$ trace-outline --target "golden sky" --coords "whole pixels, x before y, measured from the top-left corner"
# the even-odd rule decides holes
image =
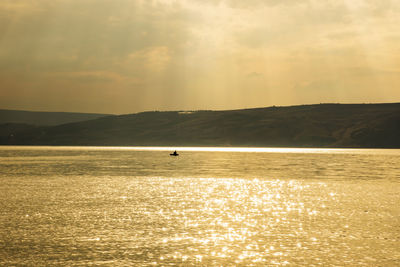
[[[148,0],[0,0],[0,108],[51,111],[99,112],[120,114],[151,110],[230,109],[284,105],[336,102],[345,103],[400,102],[400,0],[394,0]]]

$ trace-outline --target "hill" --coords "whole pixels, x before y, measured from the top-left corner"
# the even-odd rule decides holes
[[[37,145],[91,145],[138,146],[144,145],[159,146],[251,146],[274,147],[354,147],[377,148],[400,148],[400,103],[394,104],[327,104],[264,108],[222,111],[166,112],[149,112],[100,118],[92,120],[49,127],[37,127],[25,125],[3,125],[0,130],[0,144]]]
[[[42,112],[28,111],[12,110],[8,110],[0,109],[0,124],[11,123],[29,124],[33,125],[46,126],[51,126],[82,121],[90,120],[106,116],[110,116],[110,114],[81,113],[61,112]]]

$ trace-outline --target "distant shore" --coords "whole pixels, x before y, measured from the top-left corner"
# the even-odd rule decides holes
[[[400,148],[400,102],[390,104],[324,104],[221,111],[199,111],[185,112],[179,111],[151,112],[123,115],[100,116],[94,119],[56,125],[43,125],[11,122],[0,124],[0,145],[38,145],[61,146],[133,146],[230,147],[271,147],[280,148],[284,147],[299,148]]]

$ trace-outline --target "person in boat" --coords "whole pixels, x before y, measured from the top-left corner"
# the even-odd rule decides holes
[[[171,154],[169,155],[177,156],[178,154],[176,150]]]

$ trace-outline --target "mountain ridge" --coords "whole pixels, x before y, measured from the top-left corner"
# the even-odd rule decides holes
[[[14,123],[29,124],[41,126],[52,126],[80,121],[84,121],[107,116],[112,116],[112,114],[91,113],[69,112],[59,112],[37,111],[18,110],[6,109],[0,109],[0,124],[10,123]]]
[[[325,104],[305,105],[219,111],[152,111],[130,114],[102,117],[91,120],[46,127],[42,127],[16,124],[6,126],[0,124],[0,144],[7,145],[82,145],[127,146],[212,146],[289,147],[343,147],[366,148],[400,148],[400,103],[389,103],[387,104]],[[11,130],[19,126],[20,130]]]

